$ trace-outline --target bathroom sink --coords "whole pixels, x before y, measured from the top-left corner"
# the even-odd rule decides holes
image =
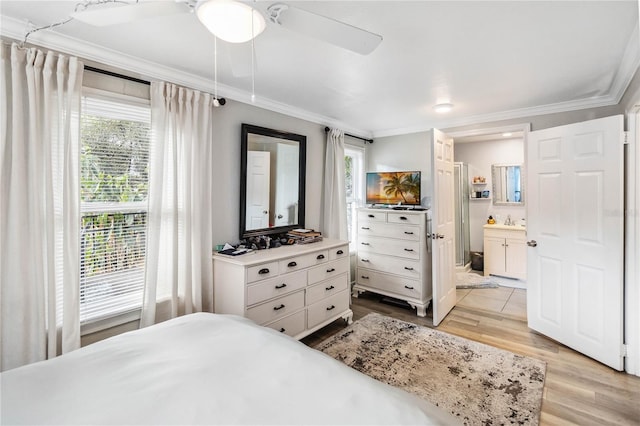
[[[520,224],[509,225],[499,224],[495,223],[497,224],[485,224],[484,226],[485,228],[502,229],[508,230],[519,229],[525,229],[525,226],[519,225]]]

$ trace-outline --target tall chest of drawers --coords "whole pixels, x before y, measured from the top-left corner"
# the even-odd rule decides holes
[[[348,324],[352,322],[353,313],[350,308],[349,273],[349,253],[347,241],[325,239],[320,242],[303,245],[296,245],[258,251],[253,253],[234,257],[216,254],[213,257],[214,285],[214,311],[218,313],[242,315],[251,319],[257,323],[277,330],[299,339],[342,317]]]
[[[358,228],[356,282],[354,289],[354,297],[366,290],[405,301],[415,308],[418,316],[425,316],[427,308],[432,298],[431,275],[431,257],[428,252],[427,227],[428,211],[369,209],[358,209]]]

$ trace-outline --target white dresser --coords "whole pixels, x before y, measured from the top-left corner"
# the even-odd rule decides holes
[[[484,276],[495,275],[526,280],[527,261],[526,228],[521,226],[510,226],[494,224],[490,225],[484,225]]]
[[[235,257],[217,254],[213,255],[214,287],[214,309],[216,313],[241,315],[250,318],[257,323],[277,330],[299,339],[342,317],[349,325],[352,321],[353,314],[350,308],[349,273],[349,256],[348,245],[346,241],[324,239],[320,242],[308,244],[287,246],[259,251]]]
[[[417,316],[424,316],[432,297],[431,276],[431,258],[428,252],[427,229],[428,211],[422,211],[379,209],[358,209],[358,229],[356,283],[354,287],[354,297],[366,290],[406,301],[417,310]]]

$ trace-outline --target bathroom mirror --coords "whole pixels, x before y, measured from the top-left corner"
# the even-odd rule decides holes
[[[242,239],[252,236],[267,235],[286,232],[291,229],[304,227],[305,208],[306,136],[261,127],[242,123],[241,134],[241,154],[240,235]]]
[[[493,164],[492,169],[493,201],[493,205],[507,205],[511,206],[524,205],[524,189],[522,168],[520,164]]]

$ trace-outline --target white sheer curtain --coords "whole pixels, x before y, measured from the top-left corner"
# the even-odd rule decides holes
[[[77,59],[29,48],[2,44],[0,83],[3,94],[0,115],[1,138],[0,155],[0,332],[1,370],[6,370],[73,350],[80,346],[79,297],[79,126],[83,64]]]
[[[147,252],[144,300],[142,312],[141,327],[184,314],[212,309],[212,215],[211,211],[212,183],[212,159],[213,99],[211,95],[161,82],[151,84],[152,132],[150,151],[149,208]]]
[[[323,226],[323,233],[326,237],[339,239],[348,240],[347,219],[347,212],[345,188],[345,161],[344,132],[338,129],[331,129],[327,134],[325,161],[324,207],[323,212],[324,223]]]

